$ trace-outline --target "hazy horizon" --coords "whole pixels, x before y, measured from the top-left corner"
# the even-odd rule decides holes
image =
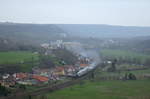
[[[130,26],[150,26],[150,12],[149,14],[150,6],[150,1],[148,0],[128,0],[124,1],[116,0],[81,0],[60,0],[62,1],[56,0],[6,0],[1,0],[0,3],[0,22],[6,22],[23,23],[44,24],[102,24],[109,25]]]

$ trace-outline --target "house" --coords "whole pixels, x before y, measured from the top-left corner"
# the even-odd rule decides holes
[[[71,75],[71,74],[75,73],[76,69],[76,67],[74,66],[65,66],[65,72],[67,75]]]
[[[16,79],[17,80],[21,80],[26,79],[30,76],[26,73],[17,73],[13,75]]]
[[[37,75],[33,75],[32,78],[35,79],[40,82],[45,82],[46,84],[49,80],[48,77]]]
[[[19,81],[16,83],[24,85],[32,85],[32,83],[31,82],[23,81]]]
[[[87,64],[92,60],[86,57],[80,57],[79,60],[81,64]]]
[[[2,86],[9,87],[15,86],[16,82],[12,81],[11,82],[5,81],[0,81],[0,83]]]
[[[33,73],[39,75],[48,77],[51,71],[50,69],[33,69]]]
[[[9,87],[14,86],[16,83],[15,78],[11,75],[8,76],[8,77],[0,81],[0,83],[2,86]]]
[[[80,64],[80,68],[84,68],[88,66],[88,64]]]
[[[19,84],[26,85],[33,85],[37,84],[37,81],[35,79],[31,79],[31,80],[20,81],[16,82]]]
[[[3,79],[7,79],[10,75],[11,74],[6,74],[2,76]]]
[[[63,41],[61,40],[57,40],[55,41],[51,41],[50,44],[50,49],[53,49],[62,48]]]
[[[59,66],[55,68],[54,71],[54,75],[59,75],[60,76],[65,75],[65,69],[66,68],[62,67]]]
[[[58,80],[60,79],[58,75],[54,74],[54,72],[52,72],[49,76],[50,81],[51,80],[55,80],[53,81]]]
[[[40,47],[47,49],[48,49],[50,45],[48,43],[44,43],[40,45],[42,46]]]

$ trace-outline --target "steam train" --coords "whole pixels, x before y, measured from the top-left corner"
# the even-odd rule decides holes
[[[97,67],[97,63],[96,62],[92,62],[94,63],[88,64],[90,65],[80,70],[75,74],[74,75],[70,75],[70,77],[77,78],[85,75],[89,72],[93,70]]]

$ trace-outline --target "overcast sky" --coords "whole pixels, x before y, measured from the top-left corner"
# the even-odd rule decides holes
[[[150,26],[150,0],[0,0],[0,21],[3,22],[8,21],[12,22],[27,23],[52,23],[75,24],[107,24],[116,25],[137,26]]]

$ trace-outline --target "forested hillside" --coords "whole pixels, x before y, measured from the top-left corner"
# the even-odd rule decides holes
[[[144,27],[128,26],[119,26],[111,25],[95,24],[60,24],[56,25],[58,26],[72,35],[86,37],[91,37],[108,38],[117,38],[115,37],[120,38],[120,37],[123,38],[128,38],[142,36],[147,36],[149,35],[150,37],[150,27]]]
[[[64,31],[60,28],[54,25],[50,24],[49,25],[43,24],[23,24],[7,23],[1,23],[0,26],[0,37],[8,38],[13,40],[16,41],[21,40],[19,41],[28,42],[33,42],[33,43],[35,42],[40,43],[38,42],[43,42],[47,41],[48,43],[48,40],[57,38],[61,37],[61,33],[64,33]]]

